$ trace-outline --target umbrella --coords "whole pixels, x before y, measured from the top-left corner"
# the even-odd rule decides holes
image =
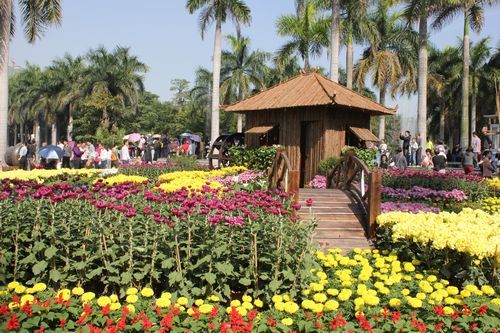
[[[201,142],[201,140],[199,136],[197,135],[192,134],[190,137],[191,139],[192,140],[196,142]]]
[[[180,137],[189,137],[193,134],[189,133],[185,132],[185,133],[180,134]]]
[[[140,140],[141,136],[139,133],[133,133],[128,135],[128,141],[132,142],[136,142]]]
[[[57,146],[53,145],[49,145],[41,149],[39,153],[42,158],[49,159],[60,159],[62,158],[64,154],[63,149]]]
[[[160,134],[156,134],[151,137],[154,139],[160,139],[161,137],[161,135]]]

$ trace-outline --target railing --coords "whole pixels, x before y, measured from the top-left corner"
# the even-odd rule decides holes
[[[288,157],[284,149],[279,149],[276,153],[275,158],[273,164],[269,170],[268,175],[268,183],[271,188],[277,188],[281,185],[286,192],[292,192],[297,194],[299,187],[299,175],[298,171],[292,170],[290,162]],[[296,194],[296,199],[298,197]]]
[[[376,234],[376,217],[381,213],[381,173],[370,170],[364,162],[352,153],[348,153],[334,169],[330,171],[327,177],[327,188],[335,188],[342,189],[348,192],[366,212],[366,228],[369,238],[373,238]]]

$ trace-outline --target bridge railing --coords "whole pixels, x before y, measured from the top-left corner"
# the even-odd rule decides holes
[[[268,181],[270,188],[276,188],[281,185],[286,192],[291,192],[296,193],[296,200],[298,196],[299,182],[299,175],[298,171],[292,169],[290,161],[284,149],[278,149],[276,153],[274,161],[268,173]]]
[[[369,238],[373,238],[376,234],[376,217],[381,213],[381,176],[380,172],[370,170],[364,162],[352,153],[347,153],[336,167],[329,172],[327,176],[327,188],[337,188],[347,191],[366,212],[366,228]]]

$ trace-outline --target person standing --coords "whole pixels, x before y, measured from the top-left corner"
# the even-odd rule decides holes
[[[407,161],[407,164],[410,164],[410,156],[411,158],[410,151],[410,146],[411,136],[409,131],[405,131],[403,135],[403,133],[400,133],[400,140],[404,141],[403,142],[402,147],[403,154],[405,157]]]
[[[463,169],[465,174],[469,174],[473,172],[475,167],[476,166],[478,162],[477,161],[476,155],[471,147],[469,147],[466,151],[462,157],[462,163]]]
[[[33,139],[27,146],[27,170],[32,170],[34,162],[35,162],[36,150],[36,143]]]
[[[410,145],[411,151],[411,165],[417,165],[417,152],[419,148],[419,146],[417,142],[417,140],[414,136],[411,141],[411,147]]]
[[[472,143],[471,144],[473,153],[475,153],[478,160],[480,160],[481,156],[481,140],[479,137],[478,133],[475,131],[473,133]]]
[[[487,127],[483,127],[482,129],[481,148],[482,148],[481,151],[484,152],[491,149],[492,149],[492,142],[487,132],[488,132]],[[484,155],[484,153],[483,153],[483,157]]]
[[[23,170],[27,170],[27,165],[28,165],[27,161],[27,157],[28,151],[26,144],[23,142],[22,141],[21,146],[19,152],[18,161],[19,159],[20,168]]]
[[[154,152],[153,160],[156,161],[157,161],[160,156],[161,152],[161,143],[159,139],[155,139],[153,142]]]
[[[129,143],[128,141],[124,141],[124,144],[121,149],[120,156],[121,163],[126,165],[129,164],[130,160],[129,147]]]
[[[111,150],[111,155],[110,160],[111,158],[111,163],[112,167],[117,168],[119,167],[119,160],[120,155],[118,146],[115,144]]]
[[[70,161],[72,150],[67,140],[64,140],[63,143],[63,158],[62,167],[65,168],[70,168]]]
[[[492,175],[495,170],[494,169],[491,160],[491,150],[487,150],[483,152],[482,161],[478,163],[482,165],[482,176],[485,178],[492,178]]]
[[[75,144],[72,150],[73,154],[73,168],[78,169],[80,169],[82,166],[82,156],[84,152],[81,149],[81,144]]]

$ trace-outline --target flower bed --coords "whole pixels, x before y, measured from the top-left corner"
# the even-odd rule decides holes
[[[322,189],[326,189],[326,177],[321,175],[316,175],[309,183],[309,187],[312,188]]]
[[[394,211],[413,213],[416,214],[421,212],[425,213],[428,212],[435,213],[439,213],[441,209],[434,207],[421,203],[401,202],[403,203],[388,202],[383,202],[381,205],[381,209],[382,213],[386,213]]]
[[[276,191],[246,191],[234,189],[230,184],[220,189],[206,186],[200,189],[184,187],[170,193],[154,190],[150,184],[135,184],[131,183],[106,185],[100,181],[93,185],[83,184],[74,185],[60,183],[48,186],[22,181],[4,181],[0,186],[0,220],[2,252],[0,267],[0,283],[13,279],[27,283],[42,279],[52,287],[78,284],[96,291],[117,291],[130,284],[138,286],[150,285],[164,289],[189,290],[192,295],[205,295],[215,292],[226,295],[244,290],[265,294],[279,290],[292,290],[301,284],[302,271],[307,265],[313,224],[299,222],[287,193]],[[220,170],[209,174],[222,176],[229,171]]]
[[[396,250],[406,256],[422,259],[432,268],[441,268],[445,276],[461,279],[472,279],[483,283],[489,280],[498,283],[494,267],[500,263],[500,213],[490,214],[480,210],[465,209],[458,214],[445,212],[439,214],[429,213],[409,214],[411,213],[394,212],[383,214],[378,217],[380,245]]]
[[[491,197],[484,200],[483,199],[482,205],[482,209],[485,211],[492,213],[500,213],[500,197]]]
[[[166,192],[174,192],[186,186],[192,189],[201,189],[205,186],[208,186],[212,188],[222,188],[223,184],[218,181],[229,175],[236,175],[241,172],[246,170],[246,167],[230,167],[208,171],[181,171],[166,173],[158,177],[158,181],[162,184],[157,187]]]
[[[27,288],[14,281],[0,294],[0,330],[35,330],[40,328],[58,330],[101,332],[139,331],[172,332],[287,332],[291,331],[308,332],[383,332],[468,331],[493,332],[499,325],[499,300],[492,287],[469,285],[462,289],[450,286],[449,282],[430,274],[422,274],[419,270],[418,262],[400,262],[395,255],[383,255],[375,251],[358,251],[350,256],[342,256],[333,250],[328,253],[317,252],[318,268],[311,271],[307,286],[300,295],[274,295],[271,301],[266,302],[249,294],[240,295],[237,299],[225,300],[214,294],[201,298],[178,292],[156,292],[150,288],[129,288],[121,295],[114,294],[98,295],[78,287],[50,292],[42,282]]]
[[[50,181],[60,180],[64,180],[64,178],[79,177],[90,179],[101,174],[103,170],[95,169],[61,169],[51,170],[39,169],[35,169],[30,171],[20,170],[16,170],[0,172],[0,180],[15,180],[30,181],[38,183],[42,183]]]
[[[394,188],[383,186],[381,189],[381,193],[383,197],[388,198],[399,200],[411,200],[418,199],[432,202],[441,201],[455,201],[460,202],[464,201],[468,199],[467,195],[462,190],[454,189],[450,191],[440,190],[436,190],[424,187],[414,186],[409,189],[401,188]]]

